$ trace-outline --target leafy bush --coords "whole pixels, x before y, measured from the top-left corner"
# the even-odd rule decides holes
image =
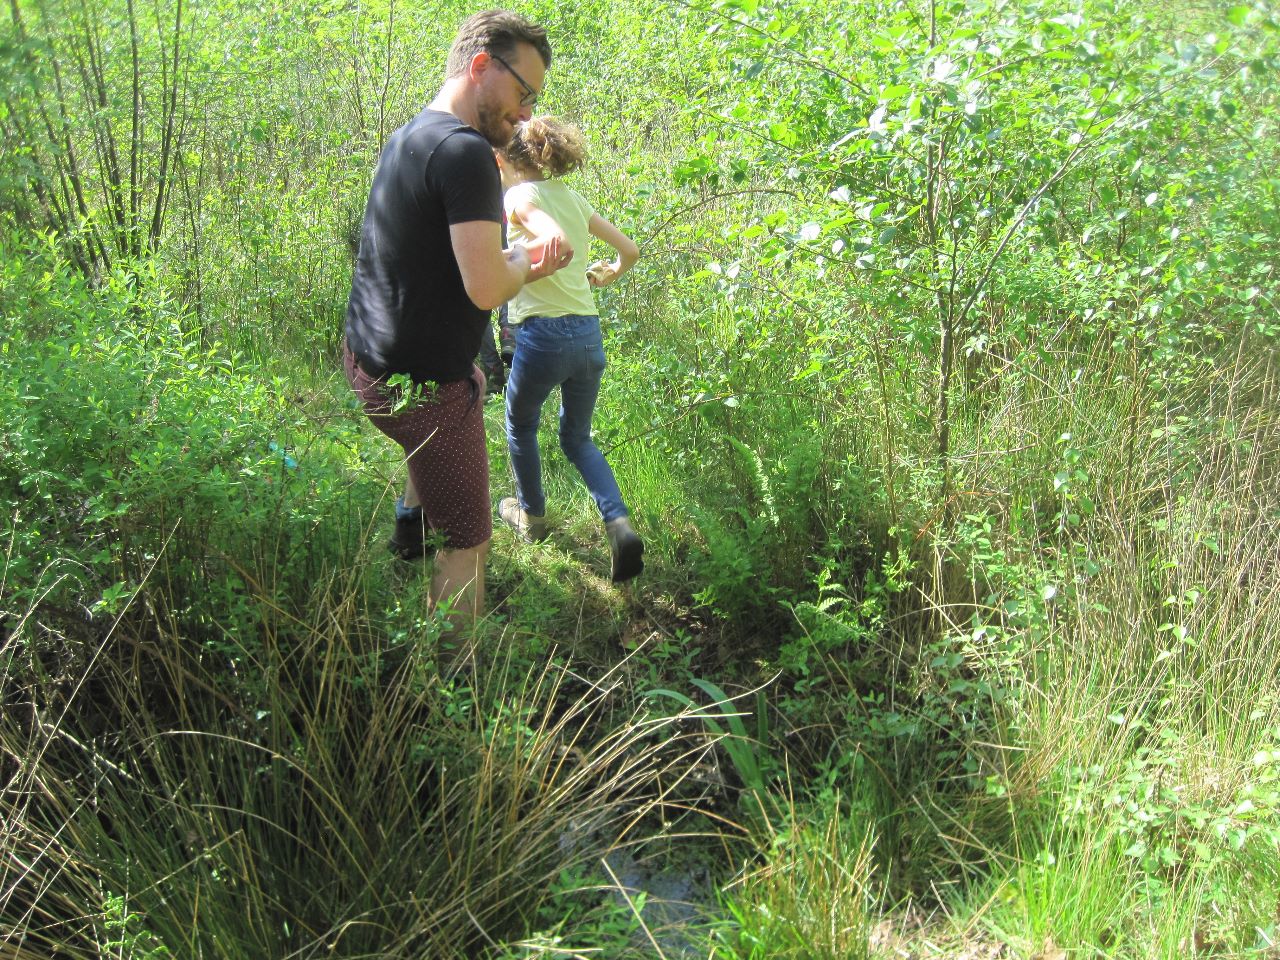
[[[215,650],[225,638],[250,636],[261,619],[260,599],[289,608],[302,599],[318,571],[338,567],[342,551],[360,536],[341,470],[346,455],[329,444],[356,429],[356,418],[338,422],[319,444],[280,380],[202,337],[175,303],[151,300],[140,271],[112,275],[108,284],[96,290],[65,262],[8,239],[3,247],[0,304],[8,334],[3,345],[10,374],[0,392],[0,435],[5,443],[0,482],[16,506],[4,519],[4,538],[9,545],[3,576],[5,617],[26,640],[67,637],[58,654],[80,662],[89,650],[75,641],[102,635],[146,583],[146,603]]]

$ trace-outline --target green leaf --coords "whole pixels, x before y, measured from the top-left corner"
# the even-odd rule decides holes
[[[822,362],[817,358],[813,358],[805,369],[794,375],[793,380],[800,381],[813,376],[821,372],[822,368]]]

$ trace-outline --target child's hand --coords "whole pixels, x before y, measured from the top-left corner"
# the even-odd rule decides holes
[[[602,260],[591,265],[587,270],[588,284],[593,287],[604,287],[614,282],[618,277],[618,272],[614,264]]]

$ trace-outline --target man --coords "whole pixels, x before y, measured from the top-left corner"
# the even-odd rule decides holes
[[[530,118],[552,56],[545,30],[515,13],[496,9],[469,17],[461,26],[448,57],[445,85],[426,109],[390,137],[379,160],[367,202],[346,319],[345,371],[372,422],[405,449],[409,476],[397,514],[396,550],[423,555],[422,523],[444,539],[436,555],[430,594],[432,608],[449,600],[455,620],[465,622],[482,614],[485,560],[492,531],[488,462],[483,423],[484,379],[474,362],[491,310],[508,301],[525,283],[548,276],[569,262],[573,252],[563,237],[502,249],[502,187],[492,148],[509,144],[517,124]]]

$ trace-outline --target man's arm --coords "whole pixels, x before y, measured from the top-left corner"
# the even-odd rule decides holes
[[[511,299],[525,283],[549,276],[568,263],[572,256],[570,245],[558,235],[539,237],[527,244],[516,244],[504,251],[501,246],[501,226],[493,221],[469,221],[450,225],[451,244],[468,297],[482,310],[494,309]]]

